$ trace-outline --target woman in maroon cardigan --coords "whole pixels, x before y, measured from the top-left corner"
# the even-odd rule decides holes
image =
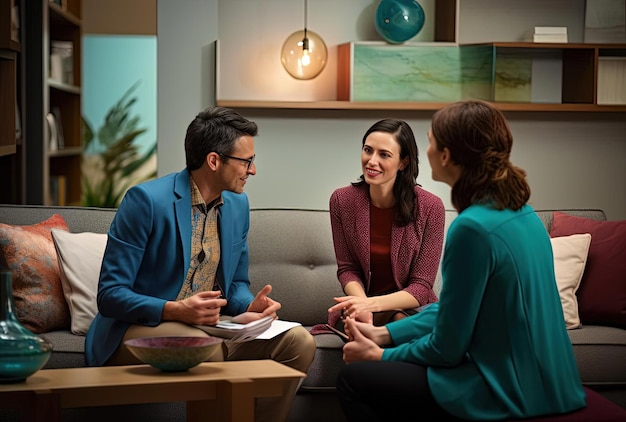
[[[385,118],[371,126],[363,137],[361,155],[362,174],[359,181],[334,191],[329,203],[334,245],[338,268],[338,279],[347,296],[334,298],[337,303],[329,309],[330,321],[337,320],[331,315],[349,315],[365,322],[373,322],[378,325],[400,318],[421,306],[438,301],[433,288],[441,257],[444,234],[445,210],[442,200],[417,184],[418,168],[418,151],[413,131],[405,121]]]

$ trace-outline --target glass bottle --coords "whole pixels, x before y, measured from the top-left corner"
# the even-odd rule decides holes
[[[34,334],[21,324],[14,313],[11,273],[7,271],[0,271],[0,383],[8,383],[21,382],[44,366],[52,354],[52,345],[45,339]]]

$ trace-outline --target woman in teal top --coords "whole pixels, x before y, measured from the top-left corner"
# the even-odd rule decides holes
[[[378,328],[346,317],[346,328],[352,340],[344,346],[344,361],[349,364],[340,372],[337,385],[343,410],[349,421],[395,420],[406,414],[415,414],[416,418],[435,417],[439,420],[461,419],[487,421],[566,413],[585,406],[585,397],[565,324],[555,279],[552,249],[548,233],[532,208],[527,203],[531,192],[524,171],[510,163],[512,136],[504,115],[485,101],[463,101],[446,106],[433,116],[427,152],[433,179],[451,185],[451,201],[459,213],[449,228],[442,260],[443,285],[439,303],[432,304],[416,315]]]

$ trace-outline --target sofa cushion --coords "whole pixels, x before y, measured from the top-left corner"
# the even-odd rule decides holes
[[[105,234],[85,232],[79,233],[70,233],[62,230],[52,229],[52,235],[59,262],[63,292],[69,308],[71,317],[71,330],[73,334],[82,335],[86,334],[97,312],[96,297],[100,271],[108,236]]]
[[[555,237],[583,233],[590,233],[592,237],[588,257],[587,265],[579,289],[577,293],[580,319],[583,324],[591,324],[610,325],[626,329],[626,220],[620,221],[599,221],[573,216],[560,212],[555,212],[550,231],[551,237]]]
[[[13,225],[0,223],[0,248],[12,277],[12,284],[16,316],[24,326],[34,333],[41,333],[69,327],[70,321],[69,310],[63,294],[57,257],[51,234],[51,229],[55,228],[68,231],[67,225],[62,216],[55,214],[45,220],[31,225]]]
[[[336,391],[336,379],[340,369],[346,364],[343,360],[343,347],[344,343],[339,337],[334,334],[316,334],[314,338],[316,345],[316,352],[314,358],[301,387],[301,391],[317,392],[332,391]]]
[[[584,325],[579,329],[567,331],[572,345],[580,376],[584,384],[595,388],[599,387],[626,388],[626,349],[626,330],[615,327],[596,325]]]
[[[45,338],[53,344],[53,353],[43,369],[71,368],[82,367],[86,366],[84,351],[85,338],[71,333],[69,329],[65,330],[59,330],[41,334],[41,336]]]
[[[578,312],[578,307],[576,293],[579,287],[584,271],[591,239],[591,235],[587,233],[551,238],[554,260],[555,274],[567,329],[579,328],[581,324]]]

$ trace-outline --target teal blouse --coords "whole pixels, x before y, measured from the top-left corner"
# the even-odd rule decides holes
[[[449,412],[461,418],[484,421],[568,412],[585,406],[585,397],[565,324],[555,278],[552,249],[547,231],[533,209],[527,205],[518,211],[498,210],[482,205],[474,205],[461,212],[449,227],[442,263],[443,284],[439,303],[430,305],[421,313],[387,325],[394,345],[384,350],[382,360],[414,362],[428,367],[428,381],[435,400]]]

